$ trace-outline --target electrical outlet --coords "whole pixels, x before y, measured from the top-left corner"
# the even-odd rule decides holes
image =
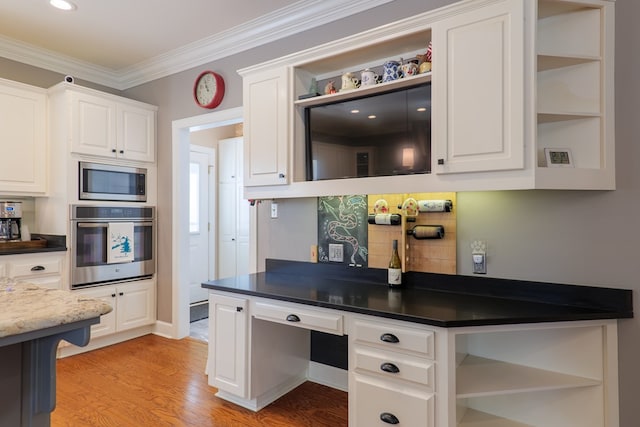
[[[487,258],[487,245],[485,241],[476,240],[471,243],[473,272],[475,274],[487,274],[487,264],[486,266]]]
[[[486,274],[486,253],[473,253],[472,255],[473,267],[473,273],[476,274]]]
[[[314,263],[317,263],[318,261],[318,246],[314,244],[310,246],[310,261]]]
[[[341,244],[329,244],[329,261],[334,262],[343,262],[343,245]]]
[[[271,218],[274,219],[278,218],[278,205],[275,201],[271,203]]]

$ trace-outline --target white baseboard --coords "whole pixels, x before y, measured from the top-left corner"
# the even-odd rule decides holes
[[[70,356],[94,350],[111,345],[153,333],[153,325],[149,325],[125,331],[103,336],[92,338],[87,346],[80,347],[64,342],[59,345],[57,351],[57,357],[61,358]]]
[[[160,321],[156,321],[154,326],[153,333],[160,336],[171,339],[175,339],[174,328],[173,324],[168,322]]]
[[[287,381],[255,398],[249,399],[244,399],[219,389],[215,396],[231,402],[250,410],[256,412],[293,390],[308,380],[304,375],[300,375],[292,377]]]
[[[310,361],[308,371],[308,380],[323,385],[347,392],[348,390],[348,371],[346,370]]]

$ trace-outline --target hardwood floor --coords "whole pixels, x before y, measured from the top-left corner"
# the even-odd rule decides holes
[[[94,351],[58,360],[57,365],[57,406],[51,417],[51,426],[85,427],[102,426],[116,427],[207,426],[236,427],[347,426],[347,393],[313,383],[307,382],[261,411],[256,413],[214,397],[215,389],[209,386],[204,372],[207,353],[206,343],[189,338],[173,340],[151,335]]]

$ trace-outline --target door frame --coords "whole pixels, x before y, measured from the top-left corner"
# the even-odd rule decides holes
[[[206,155],[208,163],[207,176],[207,210],[208,214],[207,219],[208,226],[207,233],[207,245],[209,257],[208,258],[210,263],[207,274],[208,280],[217,277],[217,252],[216,248],[217,236],[217,199],[218,197],[216,176],[217,172],[217,148],[204,146],[190,143],[189,149],[190,153],[195,152]]]
[[[188,285],[188,262],[187,258],[188,250],[189,224],[188,211],[182,208],[188,205],[189,178],[188,174],[189,166],[190,132],[200,130],[235,124],[243,122],[243,107],[238,107],[172,121],[172,242],[171,246],[172,270],[171,278],[172,288],[172,308],[171,337],[179,339],[189,336],[189,306]],[[256,271],[257,265],[257,221],[256,210],[252,208],[250,216],[250,272]]]

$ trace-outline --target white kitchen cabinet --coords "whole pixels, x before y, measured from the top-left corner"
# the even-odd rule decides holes
[[[248,371],[247,339],[248,335],[248,299],[219,295],[211,295],[209,302],[209,356],[208,364],[209,384],[240,398],[248,398],[248,393],[247,379]]]
[[[66,131],[71,144],[69,150],[74,154],[137,162],[155,162],[156,107],[147,104],[63,82],[49,89],[51,98],[63,97],[62,102],[56,101],[56,105],[61,105],[70,112],[67,116],[64,111],[52,113],[52,120],[60,120],[66,116],[70,127]]]
[[[224,278],[248,273],[249,257],[249,202],[243,198],[243,137],[219,140],[218,145],[219,172],[218,179],[218,259],[217,278]]]
[[[433,68],[433,81],[432,139],[435,143],[432,149],[436,161],[432,166],[436,173],[483,172],[524,168],[524,50],[524,19],[523,2],[519,0],[506,0],[466,13],[461,13],[434,23],[433,30],[434,59]]]
[[[289,89],[288,69],[284,67],[243,75],[244,129],[244,139],[245,143],[244,154],[244,185],[249,186],[280,185],[289,183],[290,179],[288,175],[289,149],[289,112],[291,108],[291,97]]]
[[[91,335],[92,339],[125,331],[154,323],[156,319],[156,300],[155,279],[142,280],[111,285],[93,287],[88,289],[72,291],[88,297],[102,299],[113,307],[113,311],[100,317],[100,323],[91,327]]]
[[[68,284],[66,279],[65,266],[66,252],[44,252],[38,253],[12,255],[8,255],[0,257],[0,277],[8,277],[12,279],[33,283],[37,285],[53,289],[68,289]]]
[[[219,389],[218,396],[256,412],[306,380],[309,373],[309,330],[348,335],[348,358],[349,426],[383,426],[393,422],[414,427],[619,427],[618,409],[617,320],[601,320],[442,328],[411,322],[212,290],[210,294],[209,357],[208,362],[209,384]]]
[[[575,322],[571,324],[504,326],[476,328],[465,328],[455,331],[455,355],[451,355],[451,371],[455,378],[455,401],[459,426],[473,426],[476,419],[482,418],[501,426],[588,427],[619,426],[617,405],[606,402],[617,402],[617,362],[607,355],[612,346],[617,346],[615,323],[606,322]]]
[[[252,139],[248,144],[246,166],[256,168],[256,158],[271,166],[265,169],[274,176],[275,154],[280,155],[283,142],[289,160],[287,181],[266,180],[246,182],[246,197],[260,199],[335,195],[338,187],[341,194],[392,193],[401,188],[407,192],[474,191],[522,189],[562,189],[595,190],[615,189],[614,86],[613,58],[614,2],[609,0],[469,0],[455,3],[364,32],[239,71],[245,82],[245,109],[250,112],[245,123],[247,129],[260,125],[273,144],[254,147]],[[419,174],[308,181],[304,121],[304,107],[349,99],[424,81],[432,84],[431,113],[431,173]],[[311,79],[340,81],[341,74],[348,71],[358,74],[365,68],[378,67],[389,59],[411,58],[424,53],[430,41],[433,45],[432,73],[335,94],[298,98],[308,93]],[[547,163],[545,151],[568,153],[572,160],[570,165]],[[250,87],[255,84],[259,89],[252,97]],[[279,96],[284,93],[286,104],[281,106]],[[259,150],[269,147],[268,154]]]
[[[47,106],[46,91],[39,88],[7,80],[0,79],[0,150],[3,154],[4,163],[0,171],[0,195],[44,195],[47,191],[48,151],[46,127],[46,110]]]
[[[437,393],[435,381],[435,331],[425,328],[412,327],[404,322],[396,322],[368,317],[354,317],[350,326],[349,343],[349,425],[366,426],[393,424],[405,425],[410,424],[416,427],[435,427],[435,397]]]

